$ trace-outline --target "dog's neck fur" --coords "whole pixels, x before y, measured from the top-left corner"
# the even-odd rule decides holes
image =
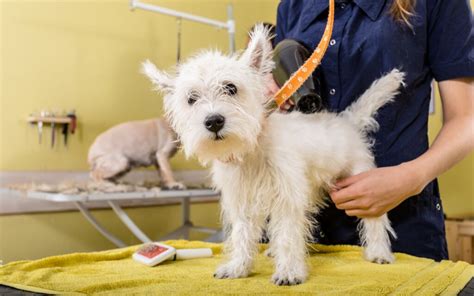
[[[268,129],[268,117],[272,113],[263,115],[260,121],[261,127],[260,132],[257,137],[257,142],[253,149],[249,151],[242,155],[237,156],[233,154],[224,158],[219,158],[215,161],[225,164],[236,166],[244,165],[246,162],[253,161],[256,159],[262,159],[266,156],[262,148],[264,145],[265,133]]]

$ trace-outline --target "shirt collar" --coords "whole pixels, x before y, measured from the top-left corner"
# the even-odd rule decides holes
[[[368,17],[373,21],[377,19],[380,14],[380,13],[383,8],[386,1],[384,0],[353,0],[354,3],[361,8]]]
[[[329,4],[329,0],[312,0],[309,6],[303,16],[303,26],[306,30],[312,22],[322,13],[328,9]],[[385,4],[386,0],[352,0],[372,21],[375,21],[378,17]]]

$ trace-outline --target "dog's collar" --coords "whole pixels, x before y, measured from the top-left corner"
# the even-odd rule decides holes
[[[312,54],[298,70],[290,77],[276,94],[275,93],[274,99],[278,107],[282,106],[303,84],[310,76],[319,65],[328,47],[330,38],[332,34],[334,21],[334,0],[329,0],[329,10],[328,21],[326,25],[324,33],[322,38],[318,45]]]

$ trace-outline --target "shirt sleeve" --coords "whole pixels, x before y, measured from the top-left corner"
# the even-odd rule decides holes
[[[277,13],[277,18],[275,32],[276,32],[276,36],[274,40],[274,44],[273,45],[275,46],[281,41],[285,39],[286,25],[287,21],[287,17],[286,17],[288,12],[287,9],[287,1],[281,1],[278,6]]]
[[[428,30],[428,62],[434,77],[438,81],[464,77],[474,77],[474,58],[473,19],[471,8],[467,0],[438,0],[431,13]]]

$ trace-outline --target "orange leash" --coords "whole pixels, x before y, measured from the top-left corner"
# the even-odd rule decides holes
[[[332,34],[334,21],[334,6],[335,8],[334,0],[329,0],[329,10],[328,21],[322,38],[318,45],[309,58],[305,62],[285,83],[281,89],[275,94],[274,99],[278,106],[279,107],[283,105],[287,100],[289,98],[297,91],[316,69],[320,63],[328,47],[330,38]]]

